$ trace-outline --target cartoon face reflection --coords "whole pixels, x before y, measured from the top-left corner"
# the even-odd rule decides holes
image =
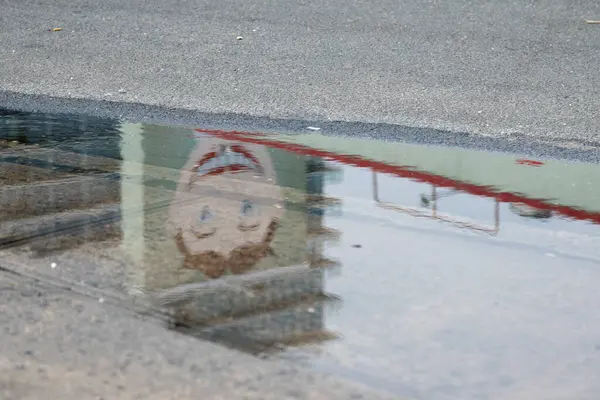
[[[282,213],[283,192],[276,184],[276,178],[269,152],[263,146],[238,144],[215,138],[205,138],[200,141],[181,173],[177,192],[169,210],[169,221],[174,239],[184,258],[183,267],[201,270],[209,278],[218,278],[226,272],[238,274],[248,271],[263,258],[273,254],[271,244]]]

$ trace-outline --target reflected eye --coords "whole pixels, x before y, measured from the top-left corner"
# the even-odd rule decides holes
[[[208,206],[204,206],[200,214],[197,219],[197,224],[202,224],[206,223],[212,219],[214,215],[213,213]]]
[[[240,214],[242,217],[250,217],[255,216],[257,212],[256,207],[252,202],[248,200],[244,200],[242,203],[241,207]]]

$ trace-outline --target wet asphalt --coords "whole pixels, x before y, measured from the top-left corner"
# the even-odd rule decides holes
[[[126,183],[138,173],[121,167],[131,164],[131,126],[111,120],[2,111],[4,140],[0,220],[0,327],[3,333],[0,355],[3,376],[1,398],[39,398],[48,395],[65,398],[190,398],[201,392],[212,398],[386,398],[374,388],[418,399],[491,398],[549,398],[558,393],[564,398],[593,399],[599,390],[593,374],[600,359],[597,345],[598,326],[594,312],[599,301],[596,291],[598,253],[597,224],[597,164],[544,160],[525,167],[514,154],[495,154],[457,149],[341,139],[319,134],[278,136],[268,143],[303,143],[338,156],[343,165],[330,164],[321,188],[304,164],[298,164],[298,154],[286,151],[277,155],[279,173],[307,183],[343,206],[326,207],[326,228],[332,228],[323,259],[335,262],[324,286],[321,275],[305,275],[294,267],[270,270],[278,278],[266,285],[258,272],[250,275],[248,284],[262,283],[251,296],[232,280],[169,287],[179,281],[168,251],[154,245],[162,241],[155,224],[168,200],[168,169],[147,163],[143,181],[147,196],[137,197],[149,212],[144,218],[149,228],[126,237],[131,219],[119,228],[119,219],[137,212],[120,214],[119,202],[132,205],[132,191],[116,187],[115,172],[120,170]],[[448,225],[402,213],[432,190],[427,183],[409,179],[417,176],[380,167],[409,164],[412,171],[430,171],[429,179],[435,186],[433,171],[481,184],[487,194],[440,190],[438,199]],[[165,148],[165,143],[187,153],[193,129],[143,125],[141,136],[148,162],[173,163],[183,155]],[[333,340],[309,347],[275,344],[284,354],[267,356],[264,343],[281,333],[282,326],[299,332],[318,333]],[[157,293],[159,302],[196,311],[195,319],[209,325],[179,324],[166,312],[149,308],[139,296],[157,285],[171,288]],[[539,197],[548,219],[526,220],[508,203],[494,204],[492,191],[526,192],[517,199],[539,205]],[[289,308],[246,314],[248,310],[278,291],[303,301]],[[139,268],[133,268],[132,237],[145,239],[151,252]],[[302,229],[289,231],[288,251],[306,240],[301,219],[289,219]],[[356,153],[371,158],[372,169],[352,167],[345,155]],[[328,304],[301,294],[324,287]],[[15,201],[26,186],[39,188],[28,193],[24,209]],[[213,340],[230,348],[216,347],[193,337]],[[47,180],[59,184],[61,196],[47,184]],[[382,208],[372,202],[376,200],[400,208]],[[222,321],[236,303],[233,320]],[[232,349],[260,354],[253,359]],[[11,142],[11,138],[25,138],[29,144]],[[353,386],[347,380],[364,383],[368,388]],[[166,329],[178,326],[180,335]]]
[[[362,386],[320,375],[312,374],[292,364],[263,361],[209,342],[205,342],[167,330],[153,318],[145,318],[88,295],[68,292],[59,287],[43,285],[19,276],[2,273],[0,277],[0,300],[2,339],[0,343],[0,397],[4,400],[52,398],[73,399],[189,399],[195,398],[222,399],[385,399],[394,397]]]

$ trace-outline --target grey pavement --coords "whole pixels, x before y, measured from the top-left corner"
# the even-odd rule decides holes
[[[144,318],[125,309],[99,302],[96,298],[66,292],[59,288],[32,283],[19,277],[0,274],[0,318],[2,334],[0,345],[0,398],[4,400],[53,398],[70,399],[257,399],[391,399],[396,397],[358,385],[326,376],[313,374],[287,363],[262,360],[165,329],[161,322],[148,317]]]
[[[16,93],[156,105],[169,109],[266,117],[329,121],[334,120],[397,124],[497,136],[535,137],[575,144],[597,145],[600,69],[600,25],[585,24],[585,19],[600,19],[600,3],[594,0],[429,1],[357,0],[329,0],[290,2],[271,0],[92,1],[88,0],[0,0],[0,89],[4,106],[11,106]],[[47,31],[55,26],[64,29],[58,33]]]

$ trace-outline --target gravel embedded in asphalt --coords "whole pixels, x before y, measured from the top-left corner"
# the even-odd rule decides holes
[[[450,2],[376,0],[327,0],[297,3],[293,7],[278,1],[150,1],[25,0],[17,2],[0,0],[0,90],[22,93],[138,103],[204,112],[324,121],[332,120],[387,123],[498,136],[522,135],[551,140],[597,143],[599,98],[593,85],[600,80],[600,69],[596,68],[600,45],[600,29],[584,21],[600,16],[600,3],[593,0],[551,0],[543,2],[516,0],[505,2],[455,0]],[[63,31],[48,32],[57,26]]]

